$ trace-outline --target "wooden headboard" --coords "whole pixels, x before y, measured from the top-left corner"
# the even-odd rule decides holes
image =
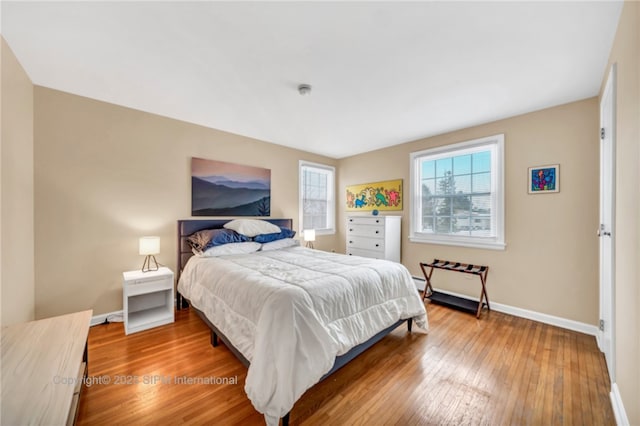
[[[177,265],[178,269],[177,274],[178,279],[187,262],[193,255],[191,247],[186,240],[188,236],[198,231],[206,229],[220,229],[225,224],[234,219],[188,219],[177,221],[178,242]],[[264,220],[275,225],[292,229],[293,223],[292,219],[266,219],[259,219]]]

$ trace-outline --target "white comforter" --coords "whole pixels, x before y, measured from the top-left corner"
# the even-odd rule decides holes
[[[399,263],[337,254],[297,247],[285,249],[219,257],[192,257],[181,274],[178,289],[197,309],[202,311],[250,362],[244,390],[256,409],[264,415],[268,424],[274,424],[291,409],[300,396],[332,368],[336,356],[342,355],[400,319],[413,318],[418,327],[428,329],[426,311],[408,270]]]

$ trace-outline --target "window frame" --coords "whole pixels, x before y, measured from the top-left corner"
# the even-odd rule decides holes
[[[304,232],[304,214],[303,191],[303,172],[305,168],[311,168],[325,171],[330,177],[330,181],[327,186],[327,223],[328,227],[320,229],[316,228],[316,235],[330,235],[336,233],[336,192],[335,188],[336,182],[336,174],[335,167],[329,165],[311,162],[303,160],[299,160],[299,219],[300,233]]]
[[[495,135],[414,152],[410,154],[410,189],[411,193],[410,226],[409,241],[417,243],[437,244],[499,250],[506,249],[504,227],[505,210],[504,171],[504,134]],[[421,229],[422,223],[422,197],[421,162],[426,159],[433,160],[452,157],[485,150],[489,150],[491,154],[491,194],[496,196],[492,197],[491,214],[492,229],[495,229],[495,234],[491,236],[467,236],[425,232]]]

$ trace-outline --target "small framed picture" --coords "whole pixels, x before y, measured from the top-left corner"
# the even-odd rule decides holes
[[[553,193],[559,192],[559,164],[551,165],[531,167],[528,170],[528,191],[530,194]]]

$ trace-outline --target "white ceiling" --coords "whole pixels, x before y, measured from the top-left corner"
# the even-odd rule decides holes
[[[2,33],[34,84],[44,86],[320,154],[339,158],[598,95],[622,6],[621,1],[523,2],[194,2],[2,2],[2,7]],[[296,88],[301,82],[313,85],[312,94],[301,97]]]

